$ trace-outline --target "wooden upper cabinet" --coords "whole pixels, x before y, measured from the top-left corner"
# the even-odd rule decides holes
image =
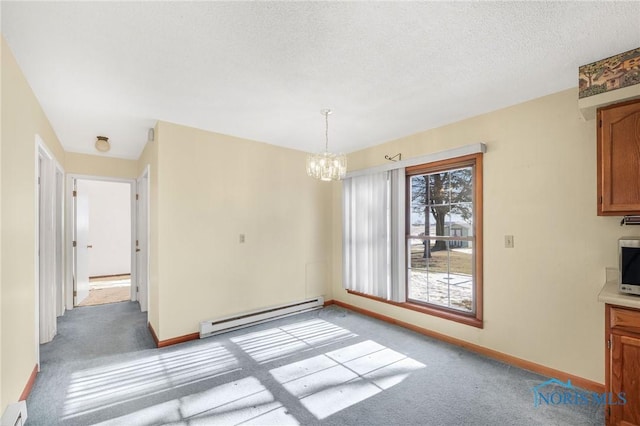
[[[598,185],[598,215],[606,215],[621,216],[631,214],[640,214],[640,100],[635,100],[598,109],[597,116],[598,131],[597,135]]]

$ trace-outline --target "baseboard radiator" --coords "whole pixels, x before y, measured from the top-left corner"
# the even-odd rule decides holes
[[[206,321],[200,323],[200,338],[203,338],[235,330],[257,324],[321,308],[324,306],[324,297],[320,297],[302,301],[244,313],[237,315]]]

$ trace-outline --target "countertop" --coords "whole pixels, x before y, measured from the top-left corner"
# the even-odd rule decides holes
[[[598,300],[603,303],[633,308],[640,309],[640,296],[623,294],[618,291],[618,279],[613,280],[608,280],[603,287],[598,296]]]

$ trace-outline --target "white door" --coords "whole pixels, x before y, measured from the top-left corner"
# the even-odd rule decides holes
[[[38,180],[38,215],[39,229],[38,244],[39,266],[38,270],[39,324],[39,344],[50,342],[56,334],[56,322],[54,306],[55,306],[55,299],[51,297],[53,286],[51,262],[50,240],[51,236],[50,221],[50,207],[48,190],[50,185],[48,170],[49,160],[42,154],[39,159]]]
[[[149,263],[148,242],[148,171],[145,171],[141,177],[137,179],[137,200],[136,204],[137,222],[136,250],[137,282],[137,299],[139,302],[141,311],[145,313],[148,309],[148,267]]]
[[[60,267],[57,263],[56,254],[55,187],[55,167],[53,158],[42,146],[38,144],[38,237],[37,241],[38,259],[38,309],[39,343],[45,343],[51,341],[57,333],[56,314],[56,281],[57,271]]]
[[[81,192],[76,192],[75,203],[75,239],[76,243],[75,252],[75,270],[76,274],[75,281],[75,296],[74,305],[78,305],[89,295],[89,256],[88,251],[90,247],[88,239],[89,235],[89,202],[88,195]]]

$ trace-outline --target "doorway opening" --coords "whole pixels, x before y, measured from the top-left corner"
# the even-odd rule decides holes
[[[88,306],[137,300],[136,286],[131,284],[135,281],[135,258],[133,254],[133,239],[135,224],[132,206],[135,194],[135,181],[82,176],[69,176],[72,189],[73,234],[72,238],[73,244],[72,269],[73,297],[71,303],[75,306]]]

